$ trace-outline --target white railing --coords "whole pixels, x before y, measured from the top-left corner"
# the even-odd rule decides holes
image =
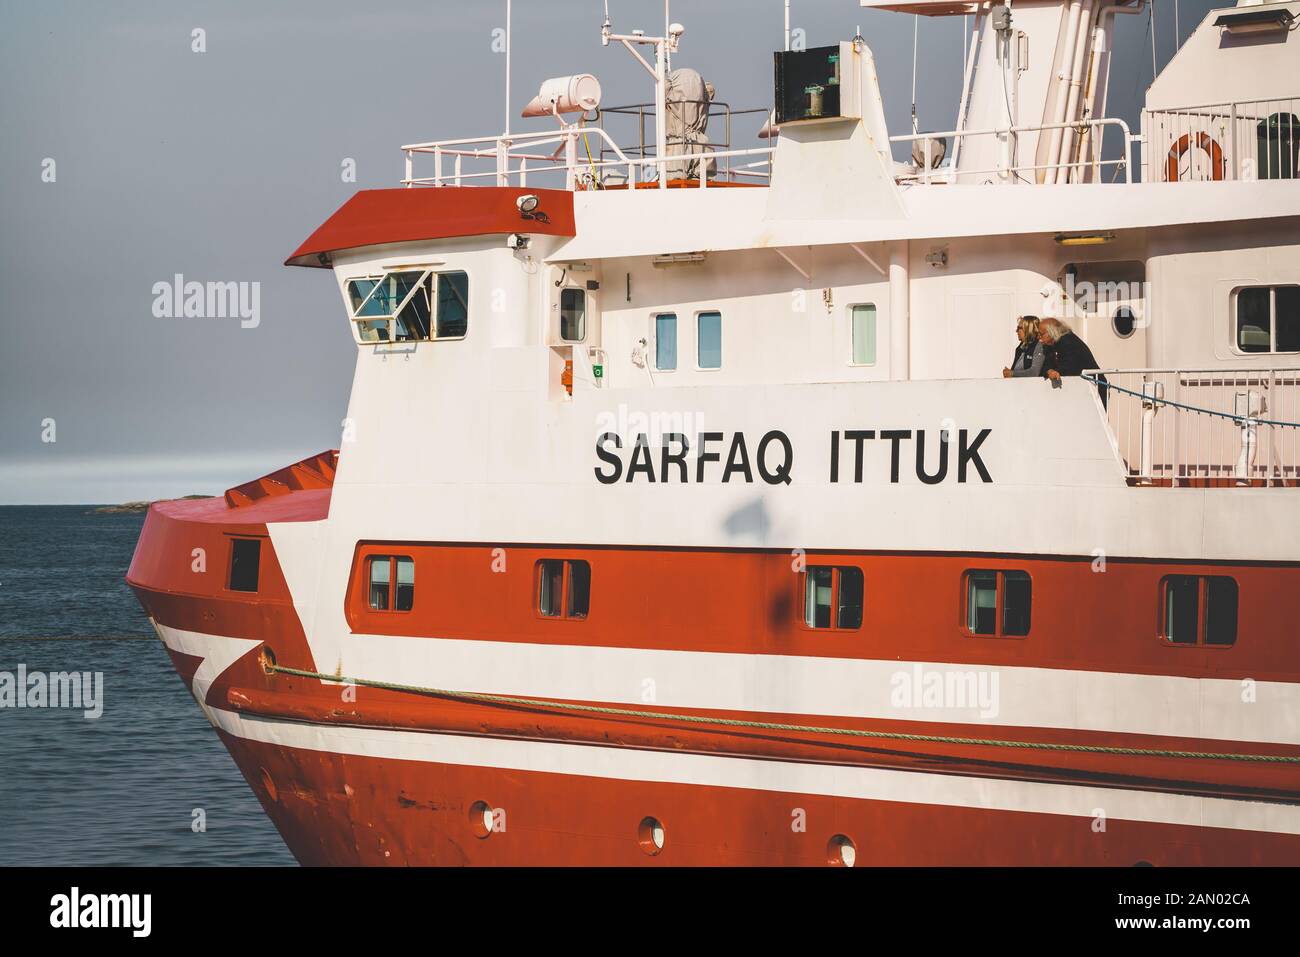
[[[731,176],[763,176],[770,165],[772,147],[718,150],[706,149],[698,152],[663,156],[631,156],[620,149],[603,129],[593,126],[571,126],[561,130],[474,137],[405,145],[400,148],[406,153],[405,186],[491,185],[527,187],[530,177],[563,178],[564,189],[592,188],[617,184],[634,188],[640,183],[664,181],[664,168],[699,161],[698,187],[707,188],[709,184],[708,162],[724,159],[763,157],[730,170]],[[415,176],[416,159],[432,158],[433,175]],[[477,168],[466,169],[466,161]]]
[[[1296,178],[1296,152],[1300,144],[1300,96],[1142,111],[1144,181],[1150,182]]]
[[[1248,486],[1300,487],[1300,368],[1275,369],[1154,370],[1105,370],[1107,419],[1117,451],[1125,463],[1130,484],[1183,487]]]
[[[926,142],[925,167],[897,177],[898,181],[913,183],[951,182],[954,177],[994,174],[1013,181],[1038,182],[1038,172],[1067,171],[1068,181],[1075,182],[1090,178],[1092,182],[1100,182],[1105,167],[1115,167],[1116,178],[1122,172],[1125,182],[1132,182],[1132,145],[1135,138],[1126,122],[1118,118],[1103,118],[1071,123],[1060,123],[975,130],[957,130],[890,136],[890,142]],[[1012,142],[1016,136],[1059,129],[1076,130],[1078,140],[1087,140],[1086,152],[1079,161],[1048,164],[1017,164],[1011,162]],[[1003,150],[999,165],[985,168],[953,168],[949,166],[932,169],[932,154],[927,141],[950,138],[955,139],[999,138]],[[1118,129],[1122,138],[1123,156],[1115,159],[1103,160],[1101,148],[1105,130],[1110,127]],[[1046,176],[1045,181],[1054,182],[1055,176]],[[961,152],[954,149],[954,156]]]

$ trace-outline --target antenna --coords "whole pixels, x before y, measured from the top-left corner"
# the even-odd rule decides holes
[[[911,108],[912,132],[915,136],[918,131],[917,108],[917,59],[919,28],[919,15],[914,13],[914,32],[912,78],[912,97]]]
[[[656,137],[655,154],[659,188],[667,188],[666,171],[667,150],[666,137],[666,72],[670,53],[676,49],[686,29],[679,23],[666,23],[665,35],[658,37],[646,36],[642,30],[635,30],[630,34],[614,34],[607,14],[601,29],[602,45],[607,46],[612,40],[621,43],[648,72],[655,84],[655,119]],[[654,47],[655,61],[652,66],[636,49],[636,45],[650,45]],[[669,13],[669,0],[665,0],[665,15]]]
[[[787,52],[791,49],[790,5],[790,0],[785,0],[784,5],[784,20],[785,48]]]

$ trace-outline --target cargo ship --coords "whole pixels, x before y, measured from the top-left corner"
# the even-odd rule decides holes
[[[682,25],[619,33],[606,14],[592,53],[647,72],[652,100],[607,108],[593,72],[548,79],[523,110],[533,129],[401,146],[405,169],[395,188],[358,191],[287,258],[336,283],[357,363],[338,449],[312,455],[211,498],[151,506],[127,577],[176,668],[298,861],[333,865],[1300,865],[1300,245],[1300,3],[1243,3],[1209,12],[1148,87],[1137,129],[1106,111],[1116,17],[1142,14],[1145,0],[1026,0],[1009,5],[951,0],[863,0],[862,7],[964,21],[963,83],[950,129],[890,131],[869,43],[861,33],[821,46],[789,41],[772,55],[773,88],[753,91],[757,112],[733,108],[698,71],[671,63],[689,49]],[[1072,370],[1059,361],[1070,335],[1091,360]]]

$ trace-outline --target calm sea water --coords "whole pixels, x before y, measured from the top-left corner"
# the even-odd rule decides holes
[[[0,507],[0,672],[15,673],[21,663],[31,672],[102,671],[104,714],[92,721],[73,709],[0,709],[0,865],[155,865],[294,864],[292,857],[175,670],[124,579],[143,519],[143,514],[96,514],[91,506]],[[194,809],[203,809],[206,831],[193,830]]]

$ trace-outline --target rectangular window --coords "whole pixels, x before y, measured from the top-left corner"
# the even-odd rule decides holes
[[[380,277],[367,277],[348,281],[347,293],[353,319],[363,342],[420,341],[442,338],[461,338],[466,334],[468,318],[468,276],[463,272],[435,273],[431,270],[409,269],[390,272]]]
[[[876,307],[871,303],[851,306],[852,365],[874,365],[876,361]]]
[[[1193,645],[1197,644],[1199,609],[1199,579],[1195,576],[1176,575],[1165,578],[1165,599],[1164,634],[1166,639],[1172,643]]]
[[[655,320],[655,368],[660,371],[671,371],[677,369],[677,315],[672,313],[656,315]]]
[[[722,367],[722,321],[720,312],[701,312],[697,317],[697,364],[700,369],[715,369]]]
[[[246,592],[257,592],[259,587],[260,555],[260,539],[244,539],[236,538],[231,540],[231,552],[228,582],[228,590]]]
[[[965,573],[965,620],[967,630],[974,635],[994,637],[1023,637],[1029,634],[1031,621],[1032,587],[1029,575],[1021,571],[973,570]]]
[[[853,566],[814,566],[806,569],[804,589],[804,624],[810,628],[821,629],[850,630],[860,628],[862,623],[864,580],[862,570]]]
[[[369,607],[373,610],[388,610],[390,606],[389,598],[391,581],[391,559],[387,556],[377,556],[369,559]]]
[[[568,562],[570,579],[566,593],[566,617],[573,618],[586,618],[588,614],[590,598],[590,565],[584,561]]]
[[[1238,613],[1238,587],[1234,578],[1223,576],[1170,575],[1163,578],[1162,601],[1162,638],[1172,644],[1190,646],[1231,646],[1236,642]]]
[[[468,324],[468,275],[463,270],[437,274],[437,299],[436,338],[462,338],[466,336]]]
[[[591,590],[591,575],[589,563],[581,560],[541,559],[537,564],[537,606],[539,614],[547,618],[584,619],[588,616]]]
[[[395,559],[396,573],[393,608],[398,611],[409,611],[413,608],[414,586],[414,561],[408,557],[398,557]]]
[[[414,560],[408,556],[375,555],[368,558],[368,605],[371,610],[382,611],[409,611],[413,608],[415,587]]]
[[[1238,351],[1245,353],[1289,353],[1300,352],[1300,285],[1244,287],[1237,290],[1233,295],[1235,340]]]
[[[586,291],[580,288],[567,287],[561,290],[560,303],[560,336],[562,340],[570,342],[580,342],[586,339]]]

